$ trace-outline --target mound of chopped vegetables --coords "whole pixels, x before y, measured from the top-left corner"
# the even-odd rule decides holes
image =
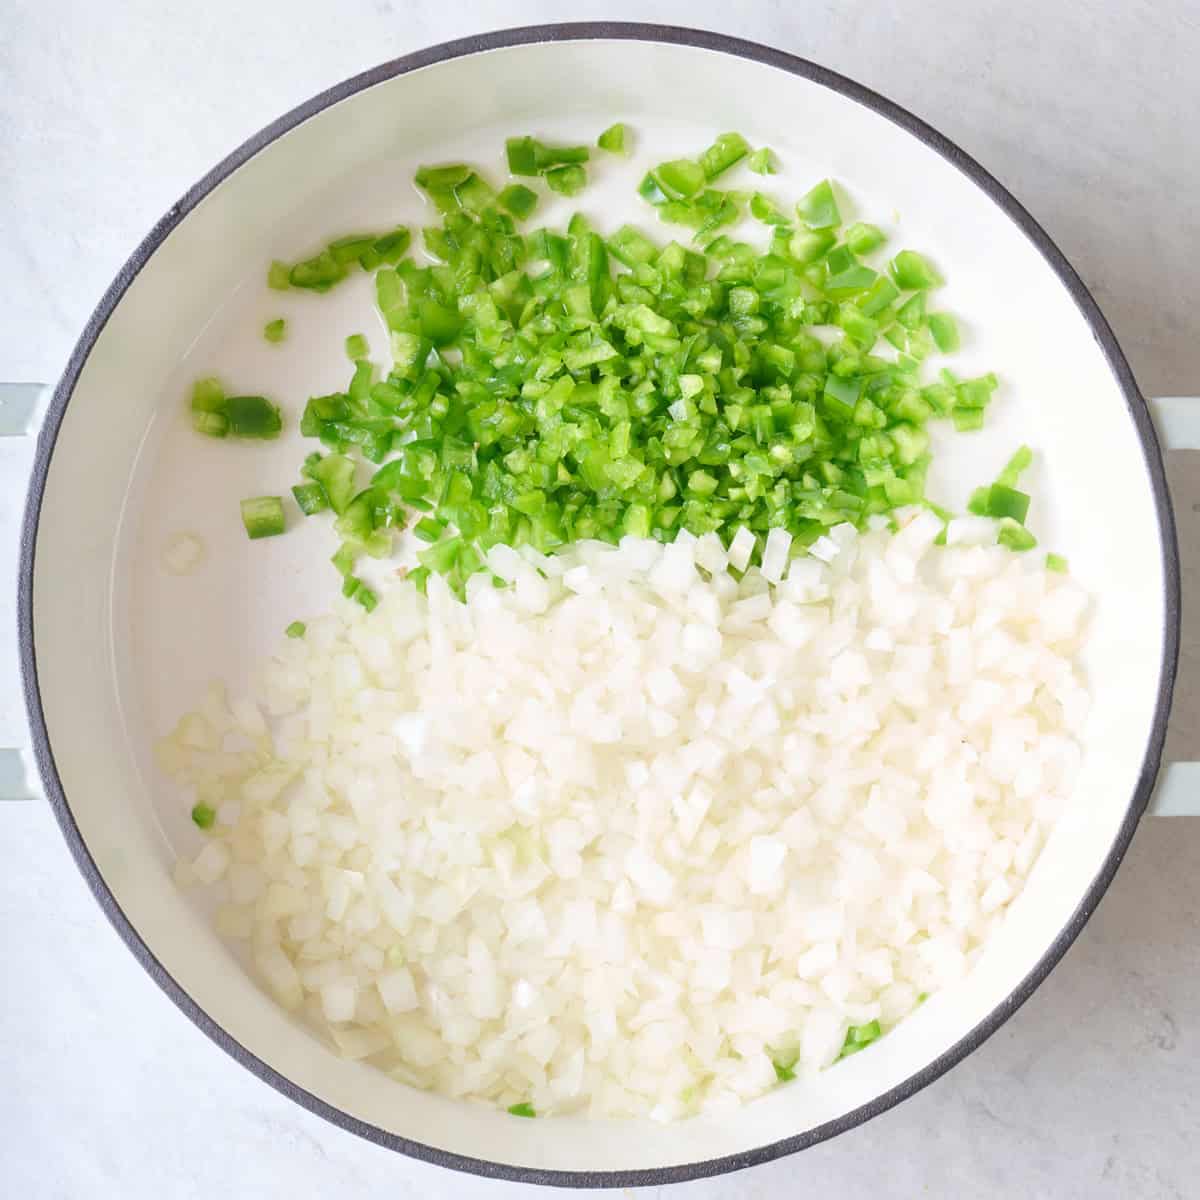
[[[332,508],[343,545],[333,559],[346,578],[344,590],[372,608],[375,598],[352,574],[358,555],[385,556],[415,511],[414,534],[424,541],[416,583],[435,570],[457,586],[483,565],[482,552],[497,542],[549,551],[579,538],[619,539],[624,533],[670,540],[680,528],[730,538],[741,525],[758,535],[782,526],[802,549],[831,526],[923,500],[931,419],[948,418],[961,430],[978,429],[997,381],[992,374],[961,381],[945,369],[932,382],[921,376],[928,355],[958,348],[954,318],[928,309],[928,295],[941,278],[924,256],[904,248],[885,261],[882,231],[863,222],[843,227],[834,186],[822,180],[788,212],[767,194],[715,189],[713,181],[741,161],[762,170],[771,160],[736,134],[723,134],[697,158],[667,161],[648,173],[638,189],[662,220],[694,230],[688,240],[659,243],[629,224],[606,236],[577,214],[563,231],[516,227],[536,209],[538,194],[520,182],[496,192],[474,168],[458,164],[421,168],[415,177],[442,219],[420,231],[427,266],[409,257],[410,231],[345,237],[297,265],[272,264],[271,285],[327,291],[357,267],[373,272],[378,305],[390,333],[392,368],[381,376],[360,338],[347,345],[356,366],[346,391],[309,399],[299,427],[326,447],[308,458],[294,498],[305,515]],[[522,136],[506,144],[510,172],[571,195],[586,183],[588,147],[554,147]],[[770,233],[765,249],[721,232],[748,213]],[[194,402],[198,430],[214,434],[212,380]],[[1025,516],[1010,504],[1003,513],[1018,525]],[[377,468],[360,480],[361,460]]]

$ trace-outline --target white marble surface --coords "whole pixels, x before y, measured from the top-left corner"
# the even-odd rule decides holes
[[[549,19],[615,17],[709,26],[793,50],[870,84],[943,129],[1007,183],[1058,240],[1098,296],[1147,392],[1200,392],[1200,341],[1194,307],[1200,275],[1200,156],[1195,155],[1200,12],[1193,0],[926,0],[922,3],[745,0],[736,7],[707,0],[593,4],[527,0],[451,4],[373,0],[178,3],[174,0],[7,0],[0,7],[0,378],[54,378],[98,295],[145,230],[213,161],[286,108],[362,67],[433,42],[485,29]],[[1200,821],[1155,822],[1140,831],[1124,868],[1083,936],[1036,997],[983,1048],[938,1084],[874,1123],[799,1157],[726,1178],[660,1192],[698,1197],[949,1197],[1162,1198],[1200,1195],[1200,1089]],[[86,891],[43,804],[0,805],[0,1196],[20,1198],[171,1197],[513,1196],[524,1190],[414,1164],[357,1140],[291,1105],[215,1050],[159,992],[123,948]],[[1200,754],[1200,641],[1192,632],[1171,746]],[[12,485],[28,448],[0,445],[0,555],[12,559],[16,502]],[[14,681],[11,587],[0,585],[0,679]],[[1184,513],[1200,507],[1200,461],[1171,463]],[[0,745],[22,736],[15,686],[0,689]],[[1200,584],[1200,554],[1185,553],[1192,594]]]

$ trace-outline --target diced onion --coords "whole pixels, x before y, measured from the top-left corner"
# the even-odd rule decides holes
[[[176,879],[223,890],[218,929],[249,944],[261,979],[281,1004],[321,1026],[343,1056],[375,1063],[405,1082],[520,1110],[677,1119],[698,1111],[720,1113],[797,1073],[820,1070],[906,1017],[924,994],[959,981],[1023,882],[1071,792],[1088,698],[1074,664],[1086,624],[1087,596],[1071,578],[976,536],[973,518],[951,523],[946,546],[935,545],[941,522],[917,511],[901,514],[896,532],[837,526],[797,558],[787,533],[771,529],[754,568],[755,535],[740,528],[727,551],[712,537],[573,544],[551,560],[498,545],[488,552],[489,574],[460,600],[434,575],[425,596],[405,583],[385,592],[370,617],[351,601],[284,644],[251,693],[228,702],[217,688],[160,749],[159,762],[188,782],[220,818]]]

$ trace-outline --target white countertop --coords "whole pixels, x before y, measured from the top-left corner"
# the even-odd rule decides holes
[[[745,0],[736,7],[715,0],[589,3],[268,0],[181,5],[161,0],[9,0],[0,48],[0,378],[53,379],[99,295],[144,231],[215,161],[273,117],[344,76],[427,44],[487,29],[552,19],[636,18],[720,29],[807,56],[876,88],[940,128],[1006,183],[1057,240],[1099,299],[1147,394],[1200,392],[1200,212],[1195,122],[1200,105],[1200,11],[1192,0],[929,0],[912,4]],[[1148,821],[1097,914],[1045,986],[994,1038],[941,1081],[880,1119],[794,1159],[659,1194],[708,1200],[813,1194],[847,1200],[910,1197],[1180,1198],[1200,1194],[1200,1086],[1200,821]],[[169,1002],[121,945],[78,876],[46,805],[36,802],[0,805],[0,1195],[33,1199],[110,1197],[502,1197],[533,1190],[451,1174],[368,1145],[292,1105],[216,1050]],[[0,746],[21,739],[10,586],[17,505],[10,477],[0,492],[0,679]],[[1169,746],[1200,756],[1200,641],[1192,628]],[[1200,463],[1180,458],[1170,468],[1182,504],[1186,586],[1200,587],[1195,510],[1200,510]],[[0,476],[20,470],[29,448],[0,444]]]

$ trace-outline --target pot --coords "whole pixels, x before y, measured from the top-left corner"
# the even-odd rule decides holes
[[[38,775],[82,873],[126,944],[171,999],[222,1048],[276,1089],[344,1128],[397,1151],[454,1168],[534,1183],[597,1186],[660,1184],[728,1171],[803,1149],[860,1123],[918,1091],[972,1051],[1027,999],[1075,938],[1111,880],[1155,788],[1180,637],[1179,566],[1173,521],[1152,415],[1098,306],[1050,238],[997,180],[929,126],[861,85],[781,52],[718,35],[646,25],[584,24],[520,29],[449,43],[389,63],[328,90],[263,130],[205,176],[152,230],[105,294],[41,411],[37,389],[9,387],[0,410],[11,434],[40,423],[22,540],[19,595],[20,657]],[[1062,551],[1097,603],[1086,663],[1095,698],[1077,790],[1007,919],[963,983],[933,998],[870,1050],[727,1114],[662,1126],[650,1122],[528,1121],[407,1088],[368,1067],[339,1058],[275,1006],[218,938],[198,901],[171,882],[175,853],[196,848],[184,802],[154,770],[150,747],[214,676],[237,677],[297,613],[297,596],[319,609],[330,592],[328,528],[250,544],[236,523],[236,498],[287,488],[303,453],[291,437],[253,450],[197,439],[187,427],[183,397],[191,378],[215,371],[290,402],[344,383],[341,336],[374,320],[365,281],[322,298],[267,292],[264,269],[271,258],[293,259],[340,231],[423,220],[408,181],[419,162],[460,158],[499,165],[504,136],[531,131],[552,141],[590,141],[614,119],[629,121],[640,139],[632,165],[600,164],[579,206],[606,228],[645,217],[633,192],[639,166],[697,150],[726,128],[774,148],[786,168],[778,190],[794,196],[825,175],[841,181],[869,220],[898,211],[905,238],[947,267],[946,305],[972,321],[963,369],[994,367],[1006,383],[983,433],[958,436],[937,461],[929,492],[957,505],[1023,441],[1038,448],[1036,531],[1044,546]],[[198,533],[208,549],[201,573],[181,579],[162,569],[161,548],[179,531]],[[1198,444],[1197,401],[1155,401],[1169,445]],[[1164,812],[1196,809],[1195,767],[1168,772],[1155,802]],[[258,331],[286,304],[297,353],[267,347]],[[23,786],[10,753],[7,791]]]

